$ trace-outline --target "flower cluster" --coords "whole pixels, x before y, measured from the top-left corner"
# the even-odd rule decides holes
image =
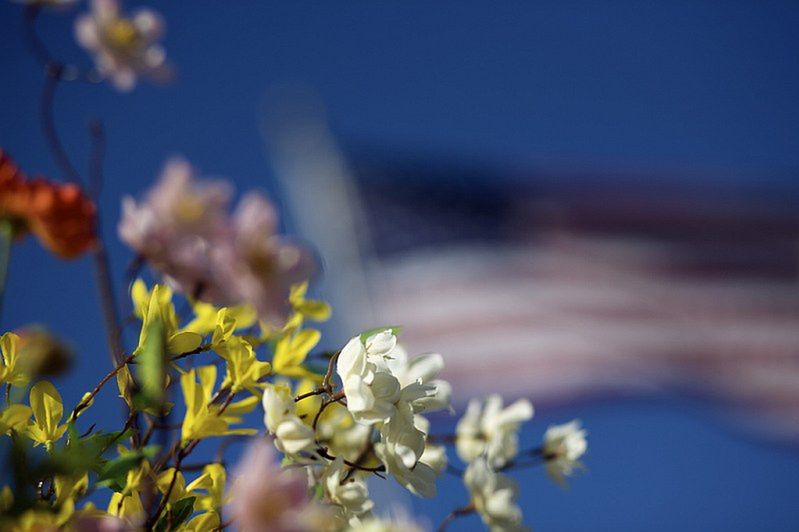
[[[280,323],[287,309],[285,302],[290,286],[303,280],[311,273],[313,263],[308,252],[277,235],[277,216],[273,205],[261,194],[251,193],[242,198],[234,213],[229,214],[232,192],[228,184],[221,181],[196,179],[191,166],[185,161],[176,159],[167,163],[159,181],[140,203],[128,196],[123,201],[123,214],[119,226],[120,237],[166,279],[170,285],[191,297],[222,305],[248,304],[255,307],[262,319]]]
[[[21,237],[29,232],[34,234],[44,246],[62,258],[73,258],[90,249],[95,244],[95,206],[76,184],[68,183],[56,183],[40,177],[31,179],[24,175],[5,152],[0,148],[0,221],[7,223],[15,237]]]
[[[523,398],[505,407],[499,394],[471,401],[452,434],[441,433],[432,412],[454,413],[451,384],[440,378],[445,359],[435,352],[410,357],[398,340],[399,329],[381,326],[355,335],[337,351],[320,350],[321,332],[317,325],[331,317],[329,304],[309,297],[310,252],[279,235],[276,209],[262,194],[247,193],[232,211],[233,188],[225,181],[196,178],[193,168],[182,159],[168,162],[158,183],[140,200],[124,198],[118,234],[156,277],[149,285],[132,267],[127,278],[132,309],[128,320],[119,319],[104,244],[97,230],[97,209],[76,184],[60,184],[24,176],[4,152],[0,153],[0,304],[12,239],[31,232],[56,255],[70,259],[93,247],[114,368],[68,409],[52,379],[67,369],[73,353],[44,329],[33,327],[0,335],[0,384],[6,395],[0,415],[0,456],[9,458],[0,492],[0,529],[18,532],[46,530],[163,531],[209,532],[223,530],[294,532],[417,532],[426,528],[401,512],[388,515],[370,497],[370,481],[390,478],[416,497],[436,497],[438,477],[446,473],[462,476],[470,497],[441,524],[442,530],[452,519],[476,513],[491,531],[524,530],[517,486],[508,473],[521,467],[542,466],[559,485],[581,468],[587,435],[578,421],[548,427],[541,445],[528,447],[519,429],[533,416],[533,406]],[[159,16],[145,8],[127,17],[116,0],[91,0],[91,12],[76,19],[76,38],[94,57],[98,71],[120,90],[131,90],[140,75],[163,80],[170,73],[159,41],[164,29]],[[79,181],[52,122],[52,92],[57,82],[95,79],[52,57],[32,24],[43,7],[68,7],[74,0],[23,0],[27,33],[47,79],[42,117],[51,150],[64,173]],[[100,429],[91,407],[115,381],[124,415],[111,432]],[[90,190],[99,191],[102,157],[96,133]],[[249,444],[231,475],[229,445],[243,439]],[[126,347],[124,327],[138,325],[138,341]],[[464,464],[463,471],[447,461],[456,455]]]

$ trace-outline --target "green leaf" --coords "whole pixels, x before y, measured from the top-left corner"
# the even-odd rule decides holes
[[[360,334],[360,338],[361,342],[365,345],[368,338],[374,335],[389,329],[395,336],[399,335],[401,330],[401,326],[383,326],[379,327],[372,328]]]
[[[139,407],[159,410],[165,399],[166,365],[166,358],[167,352],[164,325],[158,312],[152,312],[148,314],[142,342],[138,349],[137,358],[137,377],[141,387],[134,401]]]
[[[116,491],[120,491],[125,488],[127,472],[136,467],[145,459],[152,460],[158,454],[159,446],[155,445],[151,445],[138,450],[121,453],[117,458],[107,461],[99,468],[98,475],[98,486],[109,486]]]
[[[161,517],[153,530],[159,532],[164,532],[168,530],[177,530],[179,526],[189,518],[194,511],[194,504],[196,497],[192,496],[181,499],[173,504],[170,510]]]
[[[103,461],[101,457],[114,442],[121,441],[129,436],[130,431],[108,433],[99,431],[83,437],[78,434],[74,421],[68,425],[67,433],[68,437],[65,445],[55,448],[42,463],[43,472],[51,476],[55,474],[77,474],[90,471],[100,471]]]
[[[325,490],[324,483],[320,482],[314,486],[314,489],[313,498],[317,500],[323,500],[325,496]]]

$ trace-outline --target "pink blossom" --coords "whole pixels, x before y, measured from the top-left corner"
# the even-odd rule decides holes
[[[237,466],[230,493],[229,513],[239,529],[245,532],[271,531],[276,532],[298,532],[324,529],[324,519],[329,516],[327,509],[312,501],[309,492],[307,476],[295,469],[282,469],[277,461],[277,456],[273,446],[264,439],[258,439],[252,443]]]
[[[275,323],[286,310],[286,288],[307,279],[312,274],[313,262],[306,250],[287,241],[277,234],[277,214],[271,203],[262,195],[255,193],[249,193],[242,198],[233,217],[235,258],[228,258],[229,262],[223,270],[231,273],[230,282],[231,288],[239,300],[244,301],[254,306],[262,317]]]
[[[120,237],[162,275],[170,286],[188,295],[219,305],[249,304],[257,310],[261,318],[277,324],[286,314],[288,293],[291,285],[306,280],[314,269],[309,252],[277,235],[278,217],[274,206],[262,194],[250,193],[243,197],[233,215],[229,214],[232,190],[225,181],[196,179],[190,165],[181,159],[168,162],[158,182],[139,203],[129,196],[123,199],[121,220],[119,226]]]
[[[205,298],[224,304],[227,298],[217,290],[213,248],[230,240],[228,217],[227,212],[232,194],[231,188],[223,181],[198,181],[193,178],[193,170],[187,162],[175,159],[167,163],[158,182],[146,195],[144,201],[138,203],[131,197],[124,198],[122,205],[122,218],[119,225],[120,238],[147,260],[153,268],[163,274],[167,282],[175,288],[190,295],[202,292]]]
[[[116,0],[91,0],[91,12],[76,18],[75,33],[77,41],[93,55],[97,68],[102,75],[110,78],[111,82],[121,91],[129,91],[135,86],[138,74],[142,74],[156,81],[166,81],[171,75],[171,70],[166,62],[165,51],[157,42],[164,33],[164,25],[160,16],[152,10],[140,9],[128,17],[121,12],[120,3]]]

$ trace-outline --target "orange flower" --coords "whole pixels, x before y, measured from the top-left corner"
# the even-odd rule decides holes
[[[4,151],[0,148],[0,219],[11,221],[15,236],[21,237],[29,231],[35,234],[44,246],[62,258],[73,258],[91,248],[95,242],[95,219],[96,207],[77,185],[52,182],[43,178],[28,179],[16,166]]]

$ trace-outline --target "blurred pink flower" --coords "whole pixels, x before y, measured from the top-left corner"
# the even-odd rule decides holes
[[[235,259],[222,270],[230,273],[230,285],[238,300],[246,302],[254,306],[262,318],[275,322],[287,311],[286,289],[293,284],[304,281],[312,274],[313,262],[308,252],[304,249],[287,241],[277,234],[277,214],[272,204],[262,195],[250,192],[241,199],[233,217]]]
[[[277,234],[278,218],[274,207],[264,196],[254,193],[247,194],[241,201],[233,217],[229,213],[233,189],[224,181],[195,179],[193,169],[186,161],[173,160],[168,162],[158,182],[140,203],[129,197],[123,199],[121,220],[119,226],[120,237],[162,275],[170,286],[190,296],[221,305],[250,304],[257,310],[261,318],[276,323],[285,315],[288,292],[292,284],[306,280],[313,272],[313,262],[307,250],[288,242]]]
[[[246,532],[268,531],[275,532],[298,532],[324,529],[325,519],[330,516],[328,510],[310,498],[307,476],[295,469],[282,469],[279,465],[274,447],[264,439],[259,439],[253,442],[237,466],[230,492],[229,512],[239,530]]]
[[[157,42],[164,33],[164,25],[160,16],[152,10],[140,9],[128,17],[123,14],[118,0],[92,0],[90,13],[82,15],[76,19],[75,32],[77,41],[93,55],[97,68],[102,75],[110,78],[111,82],[121,91],[129,91],[135,86],[138,74],[142,74],[156,81],[167,81],[171,76],[171,68],[167,65],[165,51]]]
[[[216,242],[223,243],[230,239],[227,212],[232,194],[231,188],[223,181],[198,181],[193,178],[193,170],[187,162],[175,159],[167,163],[158,182],[146,195],[144,201],[137,203],[132,197],[124,197],[122,205],[122,218],[119,225],[120,238],[147,260],[152,267],[164,275],[165,279],[171,286],[190,295],[201,292],[204,297],[221,303],[226,299],[214,289],[219,285],[215,281],[212,248]]]

